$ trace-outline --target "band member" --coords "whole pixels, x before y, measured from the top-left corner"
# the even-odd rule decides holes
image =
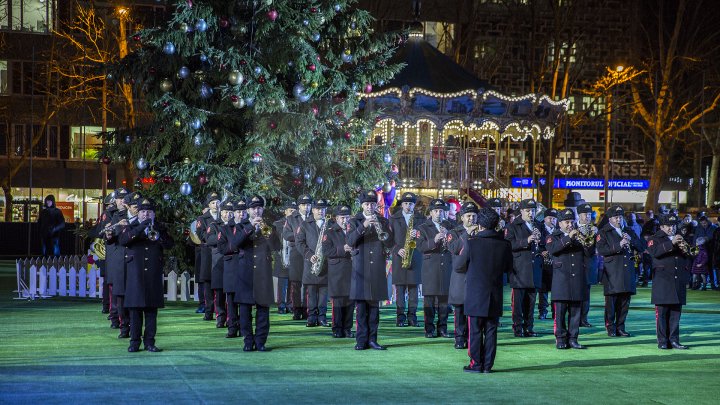
[[[127,189],[121,187],[113,191],[115,205],[116,209],[113,212],[109,223],[104,227],[101,236],[105,239],[106,255],[105,265],[106,267],[106,276],[109,287],[111,299],[110,316],[111,328],[116,329],[120,328],[120,317],[122,313],[118,312],[117,299],[115,296],[115,275],[124,270],[125,248],[118,244],[119,227],[123,225],[121,222],[127,223],[127,208],[124,203],[124,198],[128,193]],[[123,286],[118,286],[119,291],[125,288]],[[127,317],[122,320],[129,324]]]
[[[334,221],[327,230],[322,242],[322,251],[328,262],[328,292],[332,300],[332,332],[334,338],[355,337],[351,330],[353,321],[353,302],[349,299],[350,294],[352,267],[351,248],[346,241],[348,222],[351,213],[349,205],[336,207]]]
[[[301,253],[297,248],[295,238],[296,232],[302,222],[304,222],[310,213],[311,206],[313,201],[311,196],[307,195],[301,195],[297,201],[298,208],[296,212],[287,217],[282,236],[284,240],[288,241],[290,247],[288,276],[289,284],[288,290],[289,302],[292,308],[293,314],[293,320],[307,319],[307,313],[302,302],[302,279],[304,267],[304,259]]]
[[[552,262],[549,255],[545,247],[545,241],[555,230],[557,222],[557,210],[550,208],[545,211],[542,224],[539,228],[541,232],[540,245],[543,260],[542,269],[542,277],[541,286],[538,292],[538,319],[544,320],[548,318],[548,305],[549,307],[548,294],[551,290],[552,280]],[[554,320],[554,311],[552,318]]]
[[[105,197],[104,202],[105,209],[95,226],[94,233],[94,238],[103,238],[104,234],[104,230],[106,226],[111,225],[112,217],[117,210],[112,192]],[[110,287],[106,271],[106,262],[104,258],[96,261],[102,281],[102,308],[101,312],[105,314],[109,314],[111,305]],[[110,320],[111,316],[108,316],[108,320]]]
[[[498,214],[499,218],[497,229],[499,231],[504,231],[505,227],[506,227],[506,223],[504,219],[503,206],[502,201],[498,198],[492,198],[487,201],[487,205],[492,209]]]
[[[364,350],[369,347],[376,350],[386,350],[377,341],[377,334],[379,322],[379,302],[387,300],[388,296],[386,269],[385,248],[390,249],[393,244],[393,236],[387,219],[376,214],[377,204],[377,195],[375,191],[370,190],[363,193],[360,198],[362,211],[350,219],[347,239],[347,243],[352,249],[352,270],[350,298],[356,302],[357,317],[356,328],[356,350]]]
[[[244,223],[244,231],[237,230],[232,236],[228,235],[232,250],[244,251],[244,258],[242,262],[240,288],[235,294],[234,299],[239,305],[239,320],[241,332],[244,339],[243,351],[270,351],[266,346],[269,330],[269,307],[274,302],[273,291],[272,268],[272,251],[277,248],[276,244],[277,238],[272,234],[273,228],[264,222],[263,216],[265,199],[255,194],[248,201],[249,222]],[[253,306],[255,306],[255,316],[251,315]],[[252,325],[253,317],[255,321],[255,328],[254,332]],[[237,235],[244,232],[245,236]]]
[[[243,273],[247,268],[245,261],[247,260],[245,251],[238,248],[243,245],[245,240],[252,232],[247,216],[245,199],[237,198],[232,203],[234,210],[232,220],[219,228],[217,237],[218,241],[217,246],[218,251],[223,254],[223,288],[226,298],[228,318],[227,322],[228,330],[226,338],[238,338],[240,329],[239,316],[240,292],[249,278],[249,273]]]
[[[536,298],[536,290],[541,284],[542,260],[540,246],[540,240],[541,234],[534,221],[537,205],[533,199],[525,199],[520,202],[520,215],[511,223],[506,226],[505,233],[505,238],[511,242],[513,253],[513,270],[510,274],[509,281],[512,288],[511,303],[513,329],[515,337],[535,337],[539,335],[533,331],[534,323],[533,315]]]
[[[295,238],[296,246],[303,256],[304,260],[304,266],[302,282],[305,289],[305,300],[308,313],[306,327],[329,326],[326,318],[327,310],[328,285],[327,262],[323,259],[321,249],[322,237],[327,229],[326,211],[329,204],[327,200],[321,198],[316,200],[312,208],[312,213],[305,221],[301,222],[297,229]],[[313,268],[318,268],[314,273]]]
[[[557,349],[584,349],[585,347],[578,342],[582,302],[588,299],[587,293],[585,258],[591,256],[595,248],[594,241],[588,246],[583,244],[581,232],[574,228],[575,215],[572,209],[565,209],[558,215],[559,227],[546,240],[546,249],[553,257],[552,300],[555,307],[555,333]]]
[[[214,302],[215,302],[211,283],[212,271],[212,248],[207,243],[206,239],[209,233],[210,224],[219,219],[218,206],[220,202],[220,196],[215,192],[210,192],[206,197],[205,201],[206,209],[200,217],[198,217],[196,227],[196,234],[201,242],[200,258],[201,256],[200,271],[196,276],[196,281],[200,284],[199,287],[203,289],[205,305],[204,321],[213,321]]]
[[[608,223],[598,233],[596,240],[597,253],[604,257],[604,272],[601,280],[604,288],[605,302],[605,324],[608,335],[612,337],[617,336],[629,337],[631,335],[625,329],[625,321],[627,317],[631,296],[636,293],[636,276],[634,267],[635,263],[634,256],[642,253],[645,249],[644,244],[631,228],[622,228],[622,219],[625,211],[619,206],[613,206],[607,212]]]
[[[476,235],[464,242],[459,257],[465,258],[466,264],[456,265],[456,271],[465,272],[466,276],[464,311],[468,317],[469,337],[469,350],[470,364],[462,369],[467,372],[482,373],[490,373],[494,364],[497,344],[497,331],[503,310],[503,274],[512,272],[512,256],[510,243],[504,239],[502,234],[496,231],[499,219],[497,214],[492,208],[483,208],[478,211],[477,220],[478,227]]]
[[[400,201],[402,209],[397,211],[390,217],[389,222],[394,235],[394,246],[391,252],[392,264],[392,282],[395,286],[396,296],[396,323],[397,327],[412,326],[419,326],[417,321],[418,291],[418,286],[421,282],[422,255],[418,249],[411,249],[410,258],[406,257],[410,242],[416,243],[419,235],[417,228],[426,220],[422,214],[415,212],[415,206],[417,199],[415,194],[408,192],[402,194]],[[405,312],[406,302],[405,295],[407,292],[407,316]],[[412,228],[408,233],[408,227],[412,222]]]
[[[686,303],[686,287],[690,278],[687,268],[688,261],[691,257],[688,245],[681,235],[676,234],[679,219],[676,215],[668,214],[660,218],[658,232],[649,239],[647,250],[653,260],[653,269],[651,303],[655,305],[657,341],[659,349],[687,349],[688,347],[679,343],[679,326],[682,308]]]
[[[478,210],[477,204],[471,202],[466,202],[462,206],[459,212],[462,225],[448,232],[447,243],[448,249],[452,255],[453,271],[450,279],[448,303],[454,306],[454,321],[455,349],[462,349],[467,348],[468,337],[467,322],[467,318],[464,311],[465,292],[466,282],[467,250],[463,250],[465,243],[470,237],[474,237],[480,228],[476,225]]]
[[[207,245],[211,248],[212,259],[211,262],[211,279],[210,283],[214,299],[214,305],[216,316],[216,328],[227,328],[226,294],[223,290],[223,273],[224,267],[223,258],[224,254],[218,250],[218,232],[221,227],[227,225],[231,220],[233,215],[234,209],[232,202],[228,200],[219,203],[219,210],[220,214],[218,220],[210,222],[205,240]]]
[[[447,223],[444,223],[444,216],[448,206],[442,199],[434,199],[429,203],[431,221],[423,223],[418,229],[420,234],[416,248],[423,253],[422,270],[424,305],[425,338],[433,338],[437,336],[450,337],[447,331],[449,285],[452,268],[452,257],[447,248],[446,238],[448,234]],[[435,324],[435,316],[437,312],[437,324]]]
[[[119,243],[127,248],[127,273],[125,303],[130,313],[130,344],[127,352],[138,352],[142,334],[144,349],[150,352],[158,352],[162,350],[155,345],[155,338],[157,327],[157,318],[158,308],[164,308],[164,288],[163,249],[170,249],[174,243],[163,224],[156,221],[154,204],[149,199],[143,199],[139,205],[138,218],[123,230],[119,237]],[[144,334],[142,328],[144,322],[145,326]]]
[[[586,258],[587,283],[588,295],[587,293],[588,300],[583,302],[580,327],[592,327],[588,320],[588,316],[590,307],[590,290],[592,285],[597,284],[598,280],[598,259],[595,251],[593,250],[590,256]],[[586,202],[577,206],[576,210],[578,219],[577,220],[579,230],[585,234],[589,234],[588,238],[593,237],[597,234],[598,230],[593,224],[592,215],[592,206]]]
[[[282,232],[286,222],[287,218],[291,216],[296,210],[298,205],[293,201],[284,206],[284,216],[272,223],[276,230],[275,234],[278,238],[277,244],[281,249],[273,252],[273,276],[277,278],[276,301],[278,308],[278,314],[285,314],[289,312],[288,307],[288,270],[290,262],[290,254],[291,248],[289,242],[282,238]]]

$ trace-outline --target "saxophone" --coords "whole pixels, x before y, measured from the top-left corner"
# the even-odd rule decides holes
[[[410,218],[408,223],[404,247],[405,253],[405,257],[402,258],[402,268],[406,269],[411,267],[412,254],[416,246],[416,239],[412,238],[412,234],[414,223],[414,212]]]
[[[321,274],[324,258],[322,252],[322,243],[327,226],[328,223],[331,218],[331,214],[327,214],[323,223],[323,225],[318,235],[318,239],[314,255],[317,257],[317,261],[314,263],[312,263],[311,274],[317,276]]]

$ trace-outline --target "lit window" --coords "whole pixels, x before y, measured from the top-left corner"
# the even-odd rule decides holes
[[[0,63],[0,95],[4,95],[8,94],[8,65],[7,61],[3,60]]]
[[[49,33],[54,26],[55,0],[7,0],[7,4],[0,13],[0,29],[9,29],[19,31]]]

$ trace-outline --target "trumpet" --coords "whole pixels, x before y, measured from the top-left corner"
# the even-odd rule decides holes
[[[383,231],[382,227],[376,214],[374,214],[372,220],[377,234],[380,241],[385,241],[389,238],[389,234],[388,233]]]
[[[678,246],[683,252],[685,255],[692,256],[696,256],[699,252],[699,248],[697,245],[693,246],[690,246],[684,238],[679,242]]]
[[[147,236],[149,240],[154,242],[159,240],[160,236],[159,232],[158,231],[154,229],[154,222],[155,221],[151,222],[149,227],[148,230]]]
[[[256,224],[256,230],[260,231],[261,235],[267,238],[268,237],[272,234],[272,227],[266,223],[262,218],[261,221],[257,226]]]
[[[597,229],[591,224],[585,224],[581,225],[577,225],[576,229],[578,230],[578,235],[576,240],[584,247],[587,248],[591,247],[595,241],[595,237],[597,233]]]

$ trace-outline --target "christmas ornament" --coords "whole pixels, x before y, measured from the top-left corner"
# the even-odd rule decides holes
[[[201,185],[205,185],[208,183],[208,179],[206,174],[205,173],[201,173],[198,177],[198,183]]]
[[[155,177],[157,173],[156,172],[154,169],[151,169],[150,173],[149,171],[149,175],[152,177]]]
[[[166,78],[162,80],[160,84],[160,87],[163,92],[169,92],[173,89],[173,85],[171,81],[167,78]]]
[[[183,182],[181,185],[179,190],[181,194],[186,196],[191,194],[192,192],[192,186],[187,182]]]
[[[278,13],[275,9],[271,9],[273,10],[268,11],[267,16],[269,20],[274,22],[278,17]]]
[[[203,54],[202,53],[199,57],[200,61],[204,63],[204,61],[205,63],[208,59],[207,55]],[[201,70],[199,74],[204,74]]]
[[[193,139],[194,145],[197,146],[201,146],[202,144],[202,139],[200,135],[195,135]]]
[[[301,171],[301,170],[298,166],[294,166],[292,169],[292,174],[294,177],[298,177],[300,175]]]
[[[316,65],[314,64],[310,64],[309,66],[308,64],[308,69],[313,72],[317,71],[316,70]]]
[[[190,236],[190,230],[186,228],[183,231],[183,236],[188,237]]]
[[[305,180],[309,180],[311,177],[310,173],[308,172],[306,172],[303,176]]]
[[[383,160],[386,164],[390,164],[392,161],[392,156],[390,154],[386,154],[383,156]]]
[[[233,102],[232,100],[232,104],[235,108],[239,109],[242,109],[245,105],[245,100],[236,96],[234,96],[230,98],[232,99],[231,100],[234,98]]]
[[[340,4],[335,4],[334,6],[334,10],[337,12],[340,12],[341,11],[341,7]]]
[[[242,84],[244,80],[244,76],[241,72],[237,70],[234,70],[230,72],[228,76],[228,80],[231,85],[240,85]]]
[[[364,92],[367,93],[371,93],[373,89],[372,85],[370,84],[366,84],[364,88]]]
[[[341,56],[342,61],[346,63],[351,63],[353,58],[352,55],[347,53],[343,53]]]
[[[318,176],[315,180],[317,184],[322,184],[324,181],[324,179],[320,176]]]
[[[309,94],[305,93],[298,97],[298,101],[299,101],[302,103],[304,103],[310,100],[311,96]]]
[[[385,182],[383,185],[382,189],[384,193],[389,193],[392,191],[392,187],[389,182]]]
[[[222,28],[227,28],[230,24],[228,19],[223,17],[219,19],[219,26]]]
[[[163,52],[168,55],[174,54],[175,52],[175,46],[172,42],[168,42],[164,45],[163,50]]]
[[[125,138],[125,143],[127,144],[131,143],[132,140],[130,135],[126,135]]]
[[[169,193],[164,193],[163,195],[163,199],[166,201],[170,201],[171,197]]]
[[[260,75],[262,72],[262,68],[258,66],[259,67],[255,67],[254,70],[253,70],[256,75]]]
[[[112,162],[111,161],[110,157],[106,156],[104,156],[101,158],[101,162],[106,165],[108,165]]]
[[[196,22],[195,27],[195,29],[200,32],[204,32],[206,31],[208,27],[207,23],[204,19],[200,19]]]
[[[181,120],[175,120],[174,122],[174,126],[176,127],[180,127],[182,125],[180,121]]]
[[[319,110],[318,106],[314,105],[312,107],[313,114],[316,116],[318,115],[319,111]]]
[[[303,23],[304,26],[308,26],[310,22],[308,21],[310,20],[304,19],[302,23]]]
[[[170,184],[172,181],[172,177],[168,175],[164,175],[162,181],[166,184]]]
[[[187,157],[183,159],[183,163],[186,164],[190,164],[191,162],[191,160]]]
[[[311,7],[310,10],[311,13],[317,13],[318,9],[315,7]]]
[[[200,129],[202,125],[202,123],[200,119],[198,118],[194,118],[191,123],[191,127],[196,130]]]
[[[326,144],[328,147],[332,147],[334,143],[332,139],[328,139],[326,142]]]
[[[255,101],[253,97],[248,97],[246,98],[245,99],[245,104],[250,107],[252,107],[254,105],[254,101]]]
[[[134,34],[136,35],[132,35],[134,36],[132,37],[134,41],[139,42],[141,40],[141,36],[138,34]]]
[[[301,184],[301,180],[297,178],[293,180],[293,184],[296,186],[300,186]]]
[[[136,163],[136,167],[140,170],[144,170],[147,168],[148,164],[144,157],[142,157],[138,159]]]
[[[262,162],[263,160],[262,156],[260,153],[256,152],[252,154],[251,161],[256,164],[258,164]]]
[[[193,1],[191,0],[186,0],[186,1],[188,8],[192,8],[193,6]]]
[[[350,140],[351,138],[351,133],[349,132],[345,132],[344,136],[346,140]]]
[[[269,127],[272,129],[276,129],[277,127],[277,123],[275,122],[270,122]]]
[[[266,82],[265,76],[260,76],[258,79],[258,83],[263,84]]]
[[[213,88],[206,83],[202,83],[199,89],[200,97],[204,99],[207,99],[211,97],[213,93]]]
[[[312,34],[312,40],[315,42],[319,42],[321,38],[320,34],[316,32]]]
[[[186,79],[190,74],[190,70],[188,67],[184,66],[183,66],[179,68],[177,76],[182,79]]]

